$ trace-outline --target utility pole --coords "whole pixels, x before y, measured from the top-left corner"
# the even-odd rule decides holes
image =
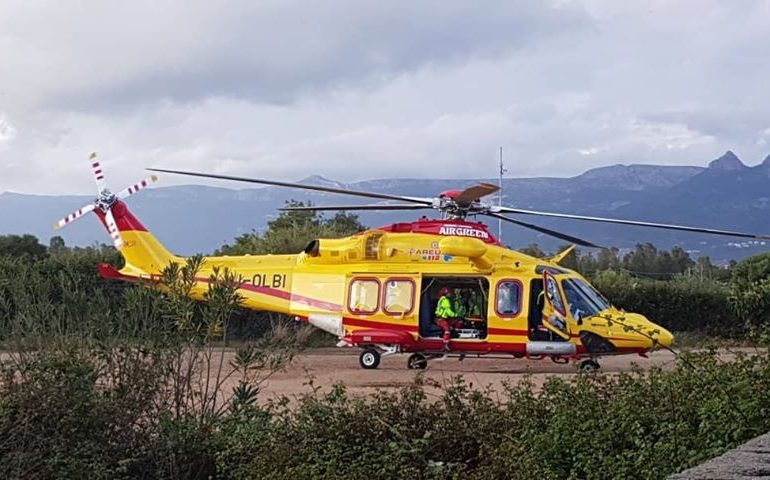
[[[504,168],[503,159],[503,148],[504,147],[500,146],[499,153],[499,181],[498,202],[498,206],[502,208],[503,184],[503,175],[508,171]],[[502,244],[502,219],[498,219],[498,239]]]

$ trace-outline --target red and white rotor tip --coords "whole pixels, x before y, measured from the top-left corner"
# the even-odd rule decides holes
[[[97,159],[96,152],[92,152],[89,157],[94,178],[96,182],[99,195],[106,188],[105,177],[100,163]]]
[[[145,188],[146,188],[157,181],[158,177],[154,175],[149,177],[128,187],[127,187],[116,194],[119,199],[124,199]]]
[[[68,215],[60,220],[54,224],[55,229],[59,229],[88,213],[94,210],[97,207],[93,204],[89,204]]]

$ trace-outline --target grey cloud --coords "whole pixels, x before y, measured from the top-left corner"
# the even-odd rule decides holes
[[[498,145],[504,147],[511,176],[572,176],[592,167],[614,163],[703,164],[731,148],[750,164],[770,152],[770,91],[764,85],[770,66],[758,61],[770,47],[768,2],[737,5],[697,0],[646,3],[587,0],[550,5],[540,2],[431,3],[417,2],[364,8],[362,3],[325,2],[232,3],[226,11],[217,3],[202,3],[188,9],[187,3],[54,4],[11,23],[0,20],[0,50],[7,61],[0,64],[0,115],[16,132],[0,146],[0,167],[0,189],[55,193],[93,190],[85,159],[90,150],[99,150],[114,188],[135,180],[145,166],[158,165],[296,180],[313,172],[344,181],[380,177],[475,177],[495,175]],[[163,176],[162,184],[186,181]]]
[[[448,1],[416,2],[295,1],[291,2],[187,2],[141,3],[136,7],[105,8],[103,3],[88,3],[87,15],[70,5],[48,6],[53,11],[41,16],[22,7],[17,20],[6,40],[9,49],[17,48],[0,71],[22,88],[26,79],[40,86],[43,105],[72,109],[129,106],[165,98],[180,101],[191,101],[212,96],[247,98],[257,102],[289,102],[301,94],[341,85],[348,86],[363,80],[375,81],[428,64],[461,62],[470,57],[492,57],[536,43],[545,36],[566,34],[585,25],[586,17],[581,8],[570,6],[555,8],[548,2],[503,2],[478,5],[472,2]],[[38,78],[47,69],[51,69],[55,80]],[[2,81],[0,90],[14,90]],[[41,29],[47,32],[39,38],[34,38]]]

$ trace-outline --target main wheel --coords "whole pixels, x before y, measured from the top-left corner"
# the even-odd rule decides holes
[[[408,369],[425,369],[427,366],[427,358],[423,355],[419,353],[413,353],[408,359],[407,365]]]
[[[581,372],[588,373],[594,373],[600,369],[599,363],[593,360],[584,360],[579,367]]]
[[[380,362],[381,357],[379,352],[372,348],[367,348],[360,354],[359,361],[361,367],[365,369],[376,369]]]

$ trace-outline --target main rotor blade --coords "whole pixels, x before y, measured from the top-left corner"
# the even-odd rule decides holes
[[[629,220],[599,217],[577,215],[519,209],[504,207],[491,206],[490,211],[495,212],[551,217],[580,220],[615,224],[619,224],[664,229],[719,235],[768,240],[770,236],[742,232],[678,225]]]
[[[278,209],[282,211],[337,211],[342,210],[347,211],[362,210],[416,210],[433,208],[430,206],[425,205],[403,204],[383,204],[379,205],[375,204],[370,204],[368,205],[348,205],[326,206],[305,206],[285,207]]]
[[[462,207],[467,206],[485,196],[489,195],[498,191],[499,187],[493,184],[482,182],[477,185],[467,188],[463,191],[455,198],[455,202]]]
[[[143,189],[147,187],[158,180],[158,176],[153,175],[148,178],[134,184],[122,190],[115,195],[119,198],[124,199]]]
[[[105,179],[102,168],[99,161],[98,161],[96,152],[92,152],[89,157],[91,163],[92,171],[95,181],[97,185],[98,194],[101,194],[105,190],[106,186]]]
[[[120,233],[115,221],[112,213],[112,209],[108,209],[105,214],[105,221],[107,225],[109,233],[113,241],[114,245],[116,249],[120,249],[123,243]]]
[[[540,226],[517,220],[495,213],[487,213],[486,215],[506,221],[514,224],[540,232],[581,246],[592,248],[605,248],[591,242],[566,234],[545,228]]]
[[[345,189],[302,184],[291,182],[284,182],[252,178],[184,171],[156,168],[148,168],[147,170],[158,172],[178,174],[183,175],[236,181],[266,185],[294,188],[331,193],[343,194],[371,198],[401,201],[431,206],[433,202],[431,198],[401,196],[370,192],[358,191]]]
[[[96,208],[94,204],[89,204],[70,214],[58,221],[54,226],[57,229],[59,229],[88,213],[92,211]]]

